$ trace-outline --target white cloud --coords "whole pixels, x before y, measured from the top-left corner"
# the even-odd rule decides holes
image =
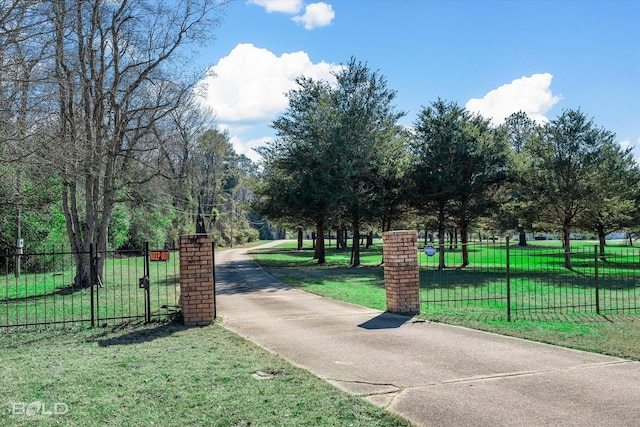
[[[330,25],[335,16],[335,12],[330,4],[323,2],[312,3],[305,6],[303,14],[299,14],[304,6],[303,0],[248,0],[247,4],[254,4],[263,7],[268,13],[277,12],[295,15],[291,19],[299,25],[303,25],[305,29],[309,30]]]
[[[200,83],[206,94],[205,103],[216,111],[218,121],[222,123],[245,122],[250,123],[271,121],[281,112],[285,110],[288,104],[285,94],[296,86],[295,79],[302,75],[316,79],[331,81],[335,80],[331,73],[340,67],[336,65],[324,62],[314,63],[304,51],[288,53],[277,56],[268,50],[256,47],[252,44],[238,44],[227,56],[221,59],[211,70],[215,75],[204,79]]]
[[[298,13],[302,8],[303,4],[303,0],[248,0],[248,3],[258,5],[264,8],[268,13],[277,12],[292,14]]]
[[[620,147],[624,150],[631,149],[631,151],[633,155],[636,160],[636,163],[640,163],[640,138],[634,143],[627,139],[619,141],[619,143]]]
[[[640,139],[639,137],[635,143],[634,143],[627,139],[619,141],[619,144],[622,150],[625,150],[630,149],[633,156],[636,164],[640,165]]]
[[[481,114],[484,118],[491,119],[493,124],[497,125],[502,123],[507,116],[519,111],[524,111],[533,120],[539,123],[545,123],[549,120],[544,114],[560,101],[561,96],[554,96],[550,88],[553,77],[550,73],[538,73],[528,77],[524,76],[489,92],[482,98],[469,100],[466,105],[466,109],[472,112]]]
[[[331,5],[323,2],[309,4],[305,8],[305,12],[303,15],[295,16],[291,19],[295,22],[303,25],[305,29],[309,30],[330,25],[335,16],[335,12],[333,10]]]
[[[239,155],[243,154],[250,159],[255,162],[260,162],[261,156],[253,149],[262,146],[263,146],[274,139],[271,137],[263,137],[246,141],[242,137],[238,135],[230,135],[230,141],[236,153]]]
[[[252,149],[272,139],[274,132],[269,126],[273,120],[288,107],[287,91],[296,88],[295,79],[302,75],[319,80],[334,82],[335,78],[332,73],[340,69],[340,65],[323,62],[313,63],[306,52],[302,51],[282,54],[278,56],[266,49],[256,47],[251,44],[238,44],[227,56],[220,59],[217,64],[210,69],[210,76],[200,81],[198,93],[203,94],[203,103],[214,110],[219,129],[228,131],[232,143],[237,153],[245,155],[255,161],[261,157]]]

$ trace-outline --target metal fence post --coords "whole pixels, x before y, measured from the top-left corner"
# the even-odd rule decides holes
[[[146,279],[145,288],[145,322],[150,324],[151,320],[151,310],[150,287],[150,263],[149,256],[150,258],[149,247],[149,242],[144,242],[144,274]]]
[[[94,294],[94,284],[96,276],[94,246],[91,242],[89,247],[90,257],[90,300],[91,322],[91,328],[95,327],[95,316],[94,311],[95,313]]]
[[[211,263],[212,261],[212,270],[213,292],[213,315],[214,321],[217,317],[217,313],[216,290],[216,286],[215,263],[215,243],[212,239],[211,245],[212,257]]]
[[[507,319],[509,323],[511,320],[511,297],[510,274],[510,237],[506,235],[506,272],[507,294]]]
[[[599,280],[598,259],[599,255],[598,254],[598,245],[594,245],[594,250],[595,284],[595,290],[596,310],[596,314],[599,315],[600,313],[600,309],[599,286]]]

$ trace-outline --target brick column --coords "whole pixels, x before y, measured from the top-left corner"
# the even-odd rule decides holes
[[[212,241],[209,235],[204,234],[180,235],[180,283],[181,305],[185,325],[190,326],[208,325],[214,322],[214,303],[213,266]]]
[[[419,278],[419,273],[417,257],[417,233],[413,231],[391,231],[383,233],[384,276],[387,302],[387,311],[394,313],[412,315],[420,313]]]

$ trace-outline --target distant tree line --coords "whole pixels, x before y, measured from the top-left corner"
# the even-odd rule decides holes
[[[621,149],[612,132],[600,128],[580,110],[567,110],[544,125],[535,124],[524,112],[513,113],[501,126],[493,126],[489,120],[469,112],[454,103],[439,99],[419,111],[411,129],[403,129],[397,122],[404,115],[393,104],[396,95],[379,72],[352,58],[336,75],[336,85],[300,76],[296,88],[288,93],[289,108],[272,123],[278,137],[260,151],[265,160],[254,206],[257,211],[290,228],[302,230],[312,227],[317,237],[314,256],[321,263],[325,262],[324,230],[335,230],[338,247],[344,247],[348,228],[352,236],[352,266],[360,265],[359,246],[361,233],[409,227],[438,232],[441,254],[445,249],[445,236],[461,240],[463,267],[469,263],[467,240],[473,230],[489,230],[493,233],[519,233],[519,244],[526,245],[526,232],[559,232],[565,249],[565,266],[571,269],[571,233],[577,229],[597,235],[604,247],[606,234],[623,229],[633,231],[640,217],[640,171],[629,149]],[[440,268],[444,267],[445,257],[439,256]]]

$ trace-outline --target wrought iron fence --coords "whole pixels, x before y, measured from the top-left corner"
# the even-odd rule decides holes
[[[101,257],[103,261],[101,274],[94,273],[92,263],[91,283],[83,287],[74,285],[76,270],[73,252],[65,251],[10,253],[0,253],[0,327],[76,323],[85,322],[94,325],[123,322],[132,319],[142,319],[146,320],[168,318],[179,312],[179,250],[150,251],[147,244],[143,250],[97,252],[92,247],[84,254],[94,261]],[[157,262],[150,260],[157,253]]]
[[[438,245],[422,247],[419,255],[422,311],[438,311],[447,312],[465,310],[480,314],[499,313],[506,316],[508,320],[542,314],[637,314],[640,310],[640,248],[607,245],[602,256],[599,247],[591,243],[575,242],[569,255],[570,265],[565,262],[565,252],[558,242],[541,241],[520,247],[507,239],[498,241],[470,242],[467,247],[469,264],[463,267],[462,244],[444,244],[444,268],[440,264],[440,249]]]

